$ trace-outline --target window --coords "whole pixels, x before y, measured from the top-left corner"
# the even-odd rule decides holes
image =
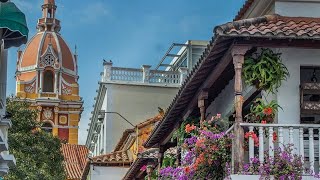
[[[45,71],[44,74],[43,90],[43,92],[54,92],[54,81],[53,72],[51,71]]]
[[[54,59],[53,55],[49,54],[45,57],[44,61],[45,59],[45,65],[48,66],[53,66],[54,64]]]
[[[51,133],[52,133],[52,125],[48,122],[46,122],[42,125],[41,129],[46,132]]]
[[[49,66],[53,67],[55,62],[55,59],[53,55],[51,54],[46,55],[44,58],[41,59],[40,64],[41,67],[45,67]]]

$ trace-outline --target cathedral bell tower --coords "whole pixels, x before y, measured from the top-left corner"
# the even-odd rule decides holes
[[[73,54],[59,32],[61,28],[60,21],[55,17],[57,7],[54,0],[44,0],[42,7],[42,18],[38,19],[37,32],[29,41],[23,51],[18,51],[17,67],[16,72],[16,96],[21,99],[31,102],[33,108],[38,110],[38,120],[43,122],[43,130],[50,132],[59,137],[63,140],[71,144],[78,144],[78,131],[81,114],[83,110],[83,102],[79,94],[77,55]]]

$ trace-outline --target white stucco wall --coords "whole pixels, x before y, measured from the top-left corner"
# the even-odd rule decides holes
[[[121,180],[124,176],[128,170],[128,168],[114,167],[108,167],[94,166],[92,165],[91,164],[89,173],[87,177],[87,180]]]
[[[150,86],[118,84],[107,84],[107,93],[105,97],[105,101],[104,106],[106,111],[119,113],[135,125],[153,117],[158,114],[158,107],[166,109],[172,101],[178,90],[178,87],[166,87],[164,86],[160,87]],[[104,122],[105,136],[105,153],[111,152],[122,135],[125,129],[134,128],[128,123],[116,114],[107,114]]]
[[[224,117],[228,117],[234,113],[234,79],[230,80],[228,85],[227,85],[213,102],[211,102],[206,111],[207,117],[207,119],[211,119],[212,116],[218,114],[218,113],[222,115]],[[252,95],[253,92],[254,94],[255,88],[250,86],[246,86],[244,82],[243,85],[243,95],[245,99]]]
[[[301,16],[306,17],[320,17],[320,1],[318,0],[277,0],[275,3],[275,13],[284,16],[293,16],[297,17]]]
[[[300,122],[300,94],[299,90],[300,82],[300,66],[320,66],[320,50],[314,49],[305,49],[289,48],[287,49],[281,49],[283,62],[289,70],[290,76],[287,81],[283,81],[281,86],[278,91],[277,96],[277,102],[281,105],[283,109],[278,112],[278,122],[285,124],[294,124],[292,123],[299,124]]]

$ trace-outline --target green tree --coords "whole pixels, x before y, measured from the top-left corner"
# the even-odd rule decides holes
[[[26,102],[16,101],[10,98],[7,102],[7,112],[12,115],[12,128],[9,129],[8,140],[10,152],[14,155],[17,161],[16,166],[11,168],[9,173],[4,179],[11,180],[65,180],[65,174],[63,164],[63,156],[61,153],[61,141],[50,133],[39,130],[42,124],[36,121],[37,113],[36,111],[29,108],[30,104]]]

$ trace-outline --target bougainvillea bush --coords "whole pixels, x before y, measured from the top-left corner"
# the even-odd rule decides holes
[[[257,175],[261,175],[261,178],[267,179],[272,175],[273,175],[275,179],[284,180],[290,179],[294,180],[298,180],[302,178],[302,175],[304,168],[302,161],[301,156],[297,155],[292,152],[293,148],[293,145],[288,145],[287,147],[286,145],[282,151],[279,147],[274,150],[274,157],[271,158],[268,153],[268,151],[265,152],[265,158],[263,165],[260,165],[259,159],[256,157],[251,159],[252,164],[245,164],[243,167],[243,171],[239,174],[250,175],[254,174]]]
[[[161,169],[160,174],[160,179],[164,180],[171,179],[187,180],[196,179],[221,179],[225,176],[225,172],[226,163],[231,162],[231,135],[225,134],[224,130],[225,132],[227,126],[224,122],[219,114],[210,120],[206,121],[201,125],[189,124],[184,125],[184,131],[188,134],[188,138],[184,138],[184,142],[182,145],[182,159],[181,166],[175,167],[168,167]]]

